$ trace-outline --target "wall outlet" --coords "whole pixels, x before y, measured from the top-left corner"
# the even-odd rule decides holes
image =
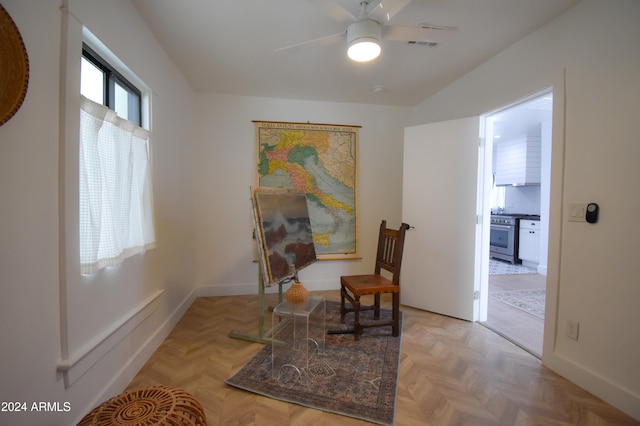
[[[578,322],[574,320],[567,319],[566,322],[566,336],[572,339],[577,341],[578,340],[579,330],[579,322]]]

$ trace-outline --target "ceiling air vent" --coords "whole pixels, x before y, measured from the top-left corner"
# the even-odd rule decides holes
[[[432,48],[438,46],[439,43],[435,42],[414,41],[413,41],[409,41],[408,44],[411,45],[422,46],[426,47],[430,47]]]
[[[417,26],[420,28],[423,28],[432,30],[449,31],[457,31],[457,27],[444,26],[434,25],[426,23],[423,23]],[[415,40],[407,42],[409,45],[422,46],[432,48],[436,47],[440,44],[438,42],[430,41],[419,41]]]

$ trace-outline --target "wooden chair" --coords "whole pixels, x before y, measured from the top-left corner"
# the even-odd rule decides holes
[[[354,312],[354,339],[358,340],[364,329],[368,327],[391,326],[393,336],[399,336],[400,273],[405,235],[406,230],[410,227],[403,222],[398,230],[386,228],[386,220],[382,220],[380,227],[374,274],[341,276],[341,320],[343,324],[347,313]],[[392,293],[392,319],[380,321],[380,295],[384,293]],[[373,309],[373,321],[361,322],[360,312]],[[374,305],[362,306],[360,298],[365,295],[374,295]],[[381,275],[382,268],[391,274],[391,278]],[[345,300],[350,301],[351,307],[346,307]]]

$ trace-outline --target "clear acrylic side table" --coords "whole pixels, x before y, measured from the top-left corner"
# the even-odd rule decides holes
[[[299,382],[305,385],[309,384],[309,359],[315,355],[324,355],[326,302],[323,296],[311,295],[303,303],[293,304],[285,300],[275,307],[272,314],[273,325],[272,344],[272,377],[282,383],[288,383],[292,385]]]

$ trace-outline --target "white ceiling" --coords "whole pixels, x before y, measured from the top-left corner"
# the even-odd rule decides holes
[[[457,28],[454,36],[435,47],[428,47],[383,40],[381,57],[369,63],[354,63],[346,57],[346,35],[330,39],[325,43],[311,44],[276,52],[276,49],[343,32],[351,21],[342,14],[332,17],[331,12],[340,10],[338,3],[358,16],[359,0],[131,0],[165,49],[196,91],[225,94],[354,103],[415,106],[436,92],[576,4],[580,0],[412,0],[387,24],[414,27],[424,24]],[[378,93],[373,90],[377,85],[385,89]]]
[[[503,140],[507,140],[521,136],[526,134],[530,136],[540,136],[541,128],[541,123],[552,120],[553,94],[551,92],[540,94],[535,97],[510,106],[491,115],[490,118],[493,122],[493,136]]]

